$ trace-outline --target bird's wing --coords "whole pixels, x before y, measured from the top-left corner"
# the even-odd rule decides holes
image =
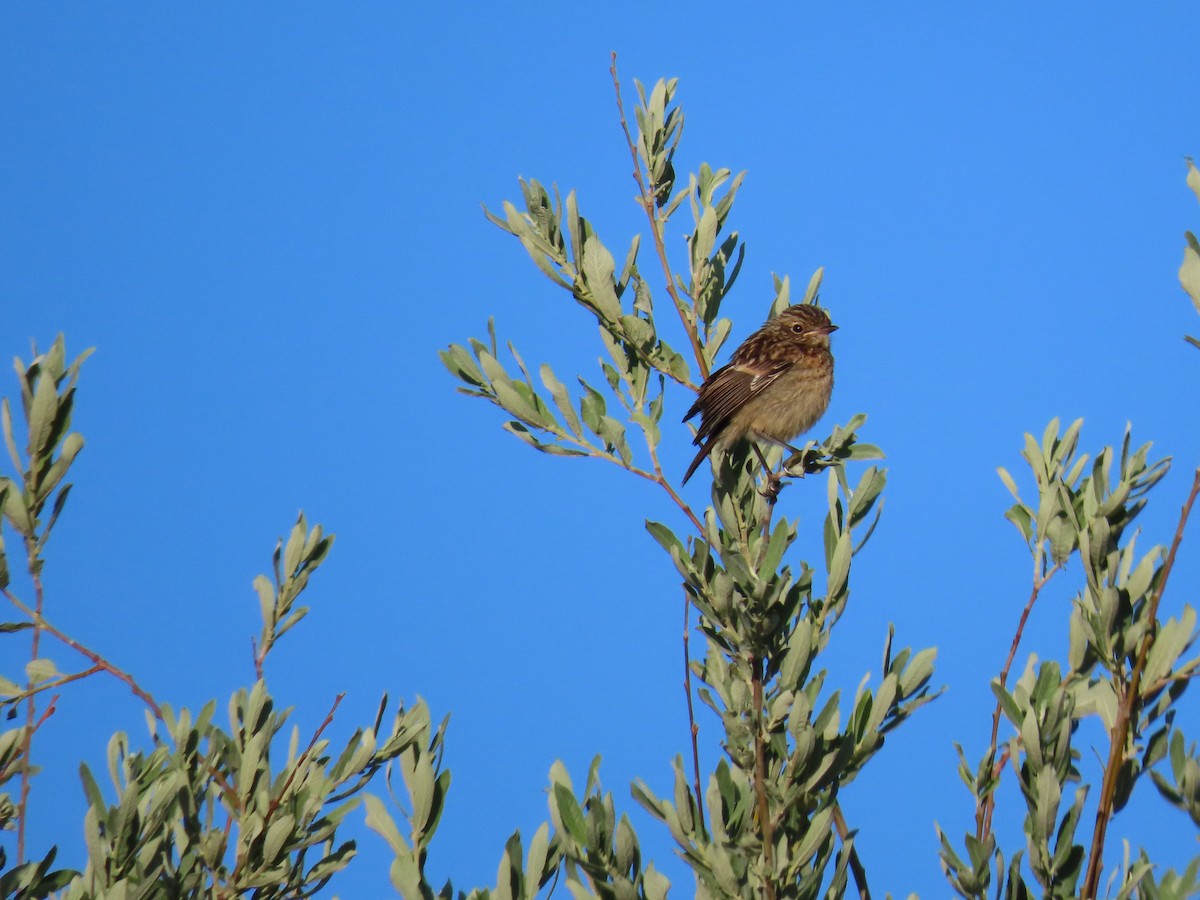
[[[703,411],[702,421],[693,443],[700,444],[707,436],[718,434],[743,405],[763,390],[792,366],[791,361],[779,361],[753,368],[731,363],[714,372],[702,387],[700,396],[689,413],[689,417],[697,411]]]

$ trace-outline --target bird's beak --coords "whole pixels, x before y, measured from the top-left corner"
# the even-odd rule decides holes
[[[819,333],[827,335],[837,330],[839,326],[831,324],[831,325],[820,327],[822,328],[818,329]]]

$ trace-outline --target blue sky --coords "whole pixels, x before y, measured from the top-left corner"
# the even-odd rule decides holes
[[[307,734],[343,690],[335,738],[370,720],[383,690],[452,715],[447,760],[455,779],[430,871],[462,888],[492,883],[505,838],[544,819],[546,771],[560,757],[580,781],[593,754],[603,754],[602,777],[681,897],[693,889],[667,841],[627,794],[634,777],[667,791],[672,757],[685,749],[678,578],[641,523],[673,516],[663,496],[609,465],[537,455],[501,431],[499,411],[456,395],[436,350],[483,332],[488,315],[529,361],[592,377],[601,348],[585,318],[479,210],[519,196],[519,174],[578,191],[583,211],[614,250],[642,228],[606,68],[614,49],[625,81],[678,77],[687,121],[677,167],[722,166],[749,172],[733,217],[749,248],[739,284],[727,305],[739,340],[760,324],[771,298],[771,273],[788,274],[799,289],[824,265],[823,299],[836,320],[837,387],[821,431],[862,411],[891,468],[883,523],[854,568],[852,605],[827,663],[845,694],[878,665],[889,621],[901,646],[937,646],[944,696],[899,732],[843,799],[875,891],[945,896],[933,823],[958,836],[970,822],[970,799],[956,777],[955,740],[975,759],[987,741],[990,691],[1028,591],[1030,566],[994,468],[1019,472],[1022,433],[1083,416],[1086,449],[1120,441],[1126,423],[1176,463],[1143,519],[1144,541],[1167,543],[1200,448],[1194,413],[1200,355],[1181,340],[1200,326],[1176,279],[1185,229],[1200,226],[1200,208],[1184,183],[1184,156],[1200,153],[1195,12],[1181,3],[1000,8],[935,3],[914,7],[688,7],[466,4],[433,12],[433,5],[4,6],[0,23],[0,354],[23,356],[64,331],[70,352],[97,347],[84,369],[75,424],[88,440],[47,562],[48,617],[135,673],[159,699],[194,706],[253,680],[249,639],[259,626],[252,581],[301,507],[338,538],[308,597],[314,612],[275,652],[267,679]],[[80,758],[101,769],[110,732],[144,733],[142,711],[119,685],[93,680],[65,692],[48,732],[71,752],[44,754],[35,793],[34,846],[60,841],[67,862],[82,859]],[[1110,871],[1124,835],[1178,868],[1195,852],[1193,826],[1148,794],[1110,829]],[[1035,611],[1023,651],[1062,658],[1076,566]],[[338,884],[342,896],[383,896],[388,855],[364,828],[360,860]],[[682,393],[668,397],[664,462],[681,474],[690,458]],[[803,515],[802,555],[819,560],[820,513],[800,487],[784,492],[783,513]],[[1193,534],[1164,603],[1173,612],[1200,581]],[[1016,799],[996,813],[1011,850],[1021,825]],[[16,638],[0,652],[5,674],[18,672],[27,652]],[[718,722],[704,720],[705,766],[715,764]],[[709,487],[697,477],[686,495],[701,505]]]

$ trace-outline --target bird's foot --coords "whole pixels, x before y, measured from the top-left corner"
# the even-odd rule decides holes
[[[764,477],[760,492],[769,504],[774,504],[784,484],[784,473],[765,470]]]

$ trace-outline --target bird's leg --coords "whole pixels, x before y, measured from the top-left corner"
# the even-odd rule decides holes
[[[763,495],[770,504],[774,503],[782,487],[782,472],[773,472],[767,460],[756,442],[752,441],[751,444],[763,467],[764,479]]]

